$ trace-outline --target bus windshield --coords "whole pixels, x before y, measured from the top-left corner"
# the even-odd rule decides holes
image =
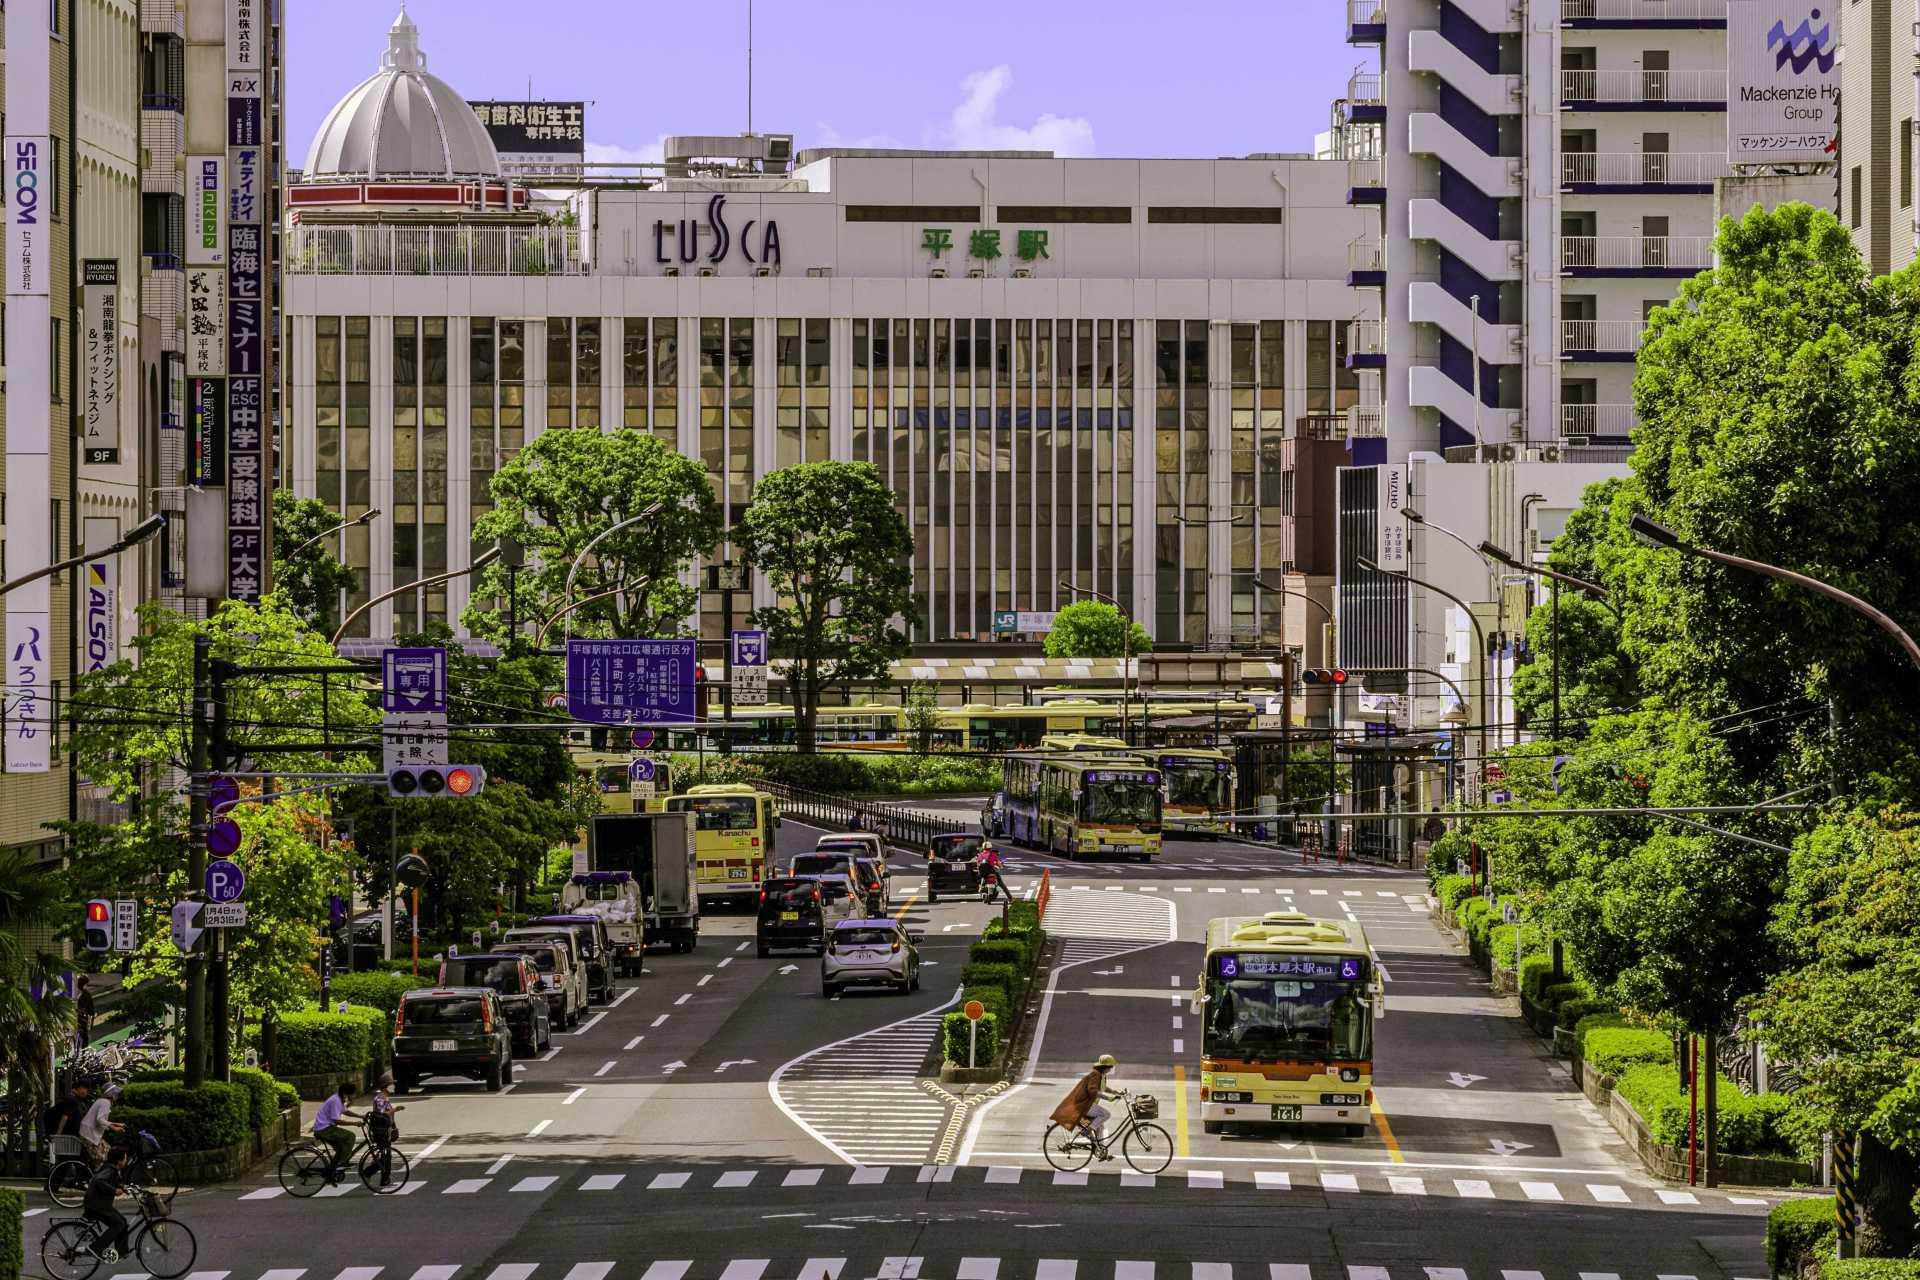
[[[1233,978],[1215,977],[1208,979],[1203,1052],[1208,1056],[1244,1060],[1362,1061],[1371,1059],[1371,1020],[1367,992],[1360,982],[1241,975]]]
[[[1231,774],[1218,770],[1210,763],[1197,766],[1185,766],[1176,763],[1162,766],[1167,781],[1168,804],[1218,810],[1228,809]]]
[[[1102,782],[1088,785],[1083,798],[1083,818],[1088,822],[1127,823],[1155,822],[1160,817],[1160,800],[1158,788],[1150,782]]]
[[[673,810],[691,812],[696,815],[696,829],[702,831],[753,831],[756,826],[754,797],[746,796],[724,797],[675,797],[668,806]]]

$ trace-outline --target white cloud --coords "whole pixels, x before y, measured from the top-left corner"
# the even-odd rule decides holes
[[[939,145],[959,149],[1046,150],[1062,156],[1085,156],[1094,154],[1093,125],[1084,117],[1064,117],[1044,112],[1028,127],[1000,122],[997,117],[1001,100],[1014,83],[1011,67],[1004,64],[969,74],[960,82],[964,100],[953,109],[948,124],[934,133]]]
[[[635,147],[628,147],[612,144],[587,142],[584,147],[585,160],[589,163],[635,163],[660,164],[664,157],[664,134],[651,143]]]
[[[799,146],[808,147],[862,149],[898,149],[909,145],[892,135],[883,133],[849,137],[841,135],[835,127],[825,122],[816,122],[813,133],[800,141]]]

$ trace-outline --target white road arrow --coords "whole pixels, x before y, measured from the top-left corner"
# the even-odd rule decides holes
[[[1455,1071],[1449,1074],[1449,1081],[1455,1087],[1464,1089],[1479,1081],[1487,1079],[1483,1076]]]
[[[670,1075],[686,1067],[686,1062],[679,1060],[664,1065],[661,1072],[665,1075]]]
[[[753,1065],[756,1060],[748,1059],[741,1060],[724,1060],[716,1069],[716,1073],[723,1073],[733,1066],[746,1065]]]
[[[1495,1138],[1490,1141],[1490,1148],[1493,1154],[1505,1157],[1527,1149],[1531,1149],[1532,1144],[1521,1143]]]
[[[1124,973],[1124,965],[1115,965],[1112,969],[1093,971],[1096,976],[1117,976]]]
[[[797,965],[789,964],[781,967],[778,971],[781,975],[785,975],[797,972],[799,968]]]

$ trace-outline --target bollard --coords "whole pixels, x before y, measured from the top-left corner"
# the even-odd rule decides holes
[[[1836,1258],[1846,1259],[1856,1257],[1858,1213],[1855,1191],[1855,1162],[1856,1138],[1849,1134],[1836,1134],[1833,1140],[1833,1164],[1837,1225]]]

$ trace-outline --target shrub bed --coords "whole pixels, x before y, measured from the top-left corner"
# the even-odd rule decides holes
[[[194,1089],[176,1081],[129,1081],[113,1109],[113,1120],[126,1125],[129,1131],[150,1130],[165,1151],[204,1151],[248,1141],[254,1131],[248,1087],[239,1084],[209,1081]]]
[[[989,1013],[1005,1018],[1010,1016],[1013,1008],[1006,987],[995,984],[963,985],[961,1000],[963,1006],[970,1001],[978,1000]]]
[[[984,937],[969,948],[969,961],[976,963],[1002,964],[1018,966],[1028,963],[1032,957],[1031,932],[1017,937]]]
[[[374,970],[362,972],[336,975],[330,983],[330,999],[336,1007],[339,1002],[375,1007],[389,1014],[396,1012],[404,992],[434,986],[433,980],[424,977],[417,978],[408,973]]]
[[[275,1121],[285,1107],[299,1105],[298,1092],[265,1071],[254,1068],[234,1067],[230,1069],[232,1083],[244,1091],[248,1100],[247,1120],[252,1129],[259,1129]],[[184,1078],[184,1073],[178,1068],[138,1072],[130,1078],[132,1083],[180,1083]]]
[[[1580,1052],[1587,1062],[1605,1074],[1617,1076],[1636,1066],[1658,1065],[1667,1069],[1670,1079],[1676,1079],[1672,1039],[1662,1032],[1625,1026],[1593,1026],[1580,1040]]]
[[[362,1006],[345,1014],[311,1011],[284,1014],[279,1018],[277,1060],[272,1064],[276,1074],[285,1077],[366,1070],[382,1058],[374,1037],[384,1031],[386,1015],[378,1009]],[[380,1020],[377,1025],[368,1015]]]
[[[1670,1065],[1641,1064],[1629,1067],[1616,1078],[1614,1090],[1642,1116],[1654,1141],[1670,1147],[1683,1148],[1688,1144],[1689,1098]],[[1791,1155],[1791,1150],[1774,1128],[1783,1108],[1767,1097],[1743,1094],[1735,1080],[1719,1075],[1717,1091],[1719,1100],[1717,1133],[1720,1151],[1732,1155]],[[1703,1128],[1707,1099],[1704,1089],[1700,1096],[1700,1122]]]
[[[1489,906],[1485,899],[1477,896],[1464,899],[1456,914],[1456,923],[1468,936],[1484,945],[1485,923],[1489,913]]]
[[[1517,967],[1517,982],[1523,996],[1537,1005],[1545,1005],[1545,989],[1554,982],[1551,956],[1539,948],[1535,948],[1520,960]]]
[[[26,1206],[24,1193],[16,1188],[0,1188],[0,1280],[19,1280],[24,1267],[24,1213]]]
[[[1773,1207],[1768,1215],[1766,1229],[1766,1247],[1769,1272],[1772,1276],[1796,1275],[1809,1260],[1820,1257],[1830,1258],[1837,1233],[1837,1211],[1834,1196],[1787,1200]]]
[[[1611,1018],[1618,1022],[1617,1010],[1608,1002],[1595,996],[1576,996],[1562,1001],[1555,1007],[1555,1020],[1558,1027],[1572,1029],[1590,1018]]]
[[[968,1063],[969,1021],[962,1012],[950,1012],[943,1019],[943,1051],[946,1061],[962,1066]],[[991,1010],[979,1022],[976,1036],[974,1061],[982,1065],[991,1063],[999,1048],[999,1019]]]
[[[982,962],[976,960],[965,964],[961,971],[961,981],[965,987],[986,986],[995,986],[1003,988],[1010,1000],[1018,1000],[1025,990],[1025,975],[1018,965],[1012,964]]]
[[[1920,1280],[1920,1260],[1892,1258],[1855,1258],[1851,1259],[1830,1259],[1821,1263],[1820,1272],[1821,1280]]]

